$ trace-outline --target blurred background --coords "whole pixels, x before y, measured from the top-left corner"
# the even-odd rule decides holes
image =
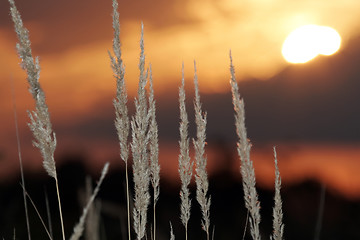
[[[208,169],[213,203],[211,213],[217,239],[241,238],[245,227],[246,211],[243,203],[239,161],[236,151],[236,137],[229,81],[229,50],[231,49],[240,91],[245,102],[248,136],[253,144],[251,156],[254,163],[262,208],[261,213],[263,220],[261,227],[265,238],[271,233],[274,174],[273,146],[276,146],[283,187],[285,239],[310,239],[317,235],[318,218],[322,215],[320,239],[360,239],[358,228],[360,221],[360,112],[358,108],[360,84],[360,2],[356,0],[307,0],[301,1],[279,0],[227,0],[169,1],[119,0],[122,50],[126,71],[130,114],[134,110],[133,101],[137,90],[140,29],[143,21],[146,61],[152,64],[159,130],[162,195],[159,202],[159,239],[168,238],[169,225],[167,221],[172,221],[177,236],[182,236],[183,230],[179,220],[178,133],[179,122],[178,91],[181,81],[181,65],[184,61],[188,112],[190,120],[190,138],[195,136],[193,109],[193,60],[197,62],[199,85],[204,111],[208,113],[207,144]],[[110,66],[108,52],[112,47],[112,1],[81,0],[75,1],[17,0],[16,4],[30,33],[33,54],[40,57],[41,73],[40,81],[45,93],[58,143],[56,157],[66,214],[68,235],[81,212],[79,198],[87,173],[97,178],[105,161],[111,162],[111,172],[101,192],[103,221],[102,233],[109,239],[121,238],[122,233],[125,194],[123,189],[124,165],[120,158],[116,132],[113,124],[115,116],[112,104],[116,85]],[[32,135],[27,126],[28,118],[26,111],[35,108],[28,90],[25,72],[21,69],[15,47],[17,40],[9,13],[9,2],[0,0],[0,188],[1,234],[6,239],[12,238],[14,227],[20,239],[26,237],[22,195],[19,183],[19,164],[15,130],[13,88],[15,95],[23,160],[28,192],[43,208],[45,187],[56,210],[56,199],[52,199],[53,183],[44,173],[40,153],[32,145]],[[341,46],[332,56],[319,55],[301,65],[287,62],[282,53],[283,44],[288,35],[297,28],[309,24],[332,27],[341,37]],[[201,231],[198,207],[194,201],[194,216],[190,223],[193,239],[205,236]],[[299,44],[316,40],[318,45],[325,45],[332,41],[331,37],[304,35]],[[40,225],[33,234],[45,234],[32,208],[33,225]],[[54,210],[54,227],[58,221]]]

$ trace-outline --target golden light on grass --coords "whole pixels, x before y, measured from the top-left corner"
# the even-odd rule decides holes
[[[305,25],[296,29],[290,33],[284,42],[282,48],[282,54],[286,61],[293,63],[305,63],[313,59],[319,55],[324,55],[328,56],[333,54],[339,50],[341,43],[341,38],[338,32],[334,29],[330,27],[325,26],[313,25]]]

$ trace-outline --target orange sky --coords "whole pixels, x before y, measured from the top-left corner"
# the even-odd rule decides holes
[[[172,1],[166,0],[143,2],[124,0],[119,2],[122,47],[124,60],[126,67],[126,79],[131,98],[136,91],[138,74],[137,68],[139,51],[140,23],[144,21],[145,33],[145,50],[148,63],[152,63],[155,93],[161,99],[172,98],[176,102],[175,92],[180,83],[182,60],[185,64],[185,72],[188,89],[192,90],[193,60],[197,61],[200,89],[202,93],[212,94],[229,92],[228,54],[231,48],[238,80],[257,79],[266,80],[280,73],[289,65],[281,56],[281,46],[286,36],[296,27],[306,24],[318,24],[334,27],[343,38],[343,45],[360,34],[360,2],[356,0],[307,0],[303,1],[281,0],[274,0]],[[54,126],[63,129],[67,126],[81,126],[85,117],[101,115],[104,102],[110,104],[115,92],[115,81],[112,76],[107,50],[111,49],[112,34],[111,21],[111,1],[73,1],[67,0],[57,3],[44,0],[29,1],[15,1],[23,17],[25,25],[29,30],[34,54],[40,56],[41,74],[40,81],[46,94]],[[25,110],[32,109],[33,104],[27,89],[25,73],[21,70],[15,48],[16,39],[8,11],[8,3],[3,0],[0,4],[0,95],[0,107],[1,123],[0,132],[1,156],[8,160],[1,162],[3,174],[9,173],[2,167],[18,165],[7,158],[16,156],[16,151],[9,152],[9,148],[14,146],[15,140],[13,125],[13,105],[11,99],[11,78],[14,82],[20,130],[26,142],[24,148],[31,149],[29,133],[26,126],[27,118]],[[332,153],[321,147],[317,152],[310,146],[309,149],[281,164],[285,170],[282,176],[289,181],[296,171],[304,178],[308,176],[319,176],[338,190],[343,188],[347,195],[360,197],[359,189],[360,179],[349,177],[358,164],[355,160],[360,154],[355,146],[345,152],[342,147]],[[93,146],[106,145],[117,146],[117,142],[90,140],[85,136],[71,139],[60,131],[59,137],[63,136],[64,141],[59,148],[69,146],[79,140],[88,140],[83,147],[88,150]],[[330,159],[325,166],[321,160],[314,164],[309,163],[310,159],[319,159],[317,155],[326,156],[347,156],[346,164]],[[255,165],[259,167],[259,175],[265,177],[258,182],[268,185],[270,165]],[[103,159],[105,146],[92,155]],[[334,178],[342,181],[333,181],[328,169],[337,170]],[[348,190],[349,182],[354,182],[354,187]],[[266,159],[272,159],[271,150]],[[165,149],[163,157],[171,150]],[[314,153],[313,158],[305,157]]]
[[[147,62],[152,63],[155,89],[159,95],[170,89],[176,89],[180,81],[182,60],[185,64],[186,77],[191,81],[193,73],[193,60],[197,60],[200,88],[201,92],[229,92],[228,78],[229,50],[232,50],[238,80],[251,78],[266,79],[276,74],[288,65],[281,55],[281,46],[287,35],[298,26],[311,23],[331,26],[338,30],[344,42],[360,33],[359,19],[360,3],[355,0],[338,1],[312,0],[294,2],[289,0],[274,1],[270,0],[242,1],[227,0],[219,2],[200,0],[198,1],[155,1],[142,5],[126,1],[120,1],[121,29],[121,37],[124,61],[126,66],[126,78],[130,96],[136,92],[138,73],[137,69],[139,50],[140,24],[143,20],[145,27],[145,43]],[[71,1],[64,1],[60,4],[52,4],[39,0],[30,4],[23,1],[17,1],[18,7],[22,14],[26,26],[29,30],[34,54],[41,57],[41,82],[47,94],[49,105],[53,102],[62,109],[73,112],[85,111],[103,96],[113,96],[115,83],[112,77],[107,51],[111,49],[112,34],[111,21],[111,5],[104,2],[89,1],[84,8],[79,0],[75,6]],[[14,76],[16,89],[20,89],[18,95],[19,107],[23,107],[28,102],[23,91],[26,87],[24,72],[19,68],[15,47],[16,39],[8,11],[8,4],[3,0],[0,4],[0,63],[2,67],[0,74],[1,85],[8,86],[1,91],[0,108],[8,111],[10,107],[4,103],[10,98],[7,94],[10,76]],[[60,96],[66,91],[66,99]]]
[[[286,64],[281,55],[281,45],[288,34],[297,27],[306,24],[328,25],[337,29],[346,44],[347,39],[359,34],[359,16],[360,4],[357,0],[335,1],[318,0],[314,1],[265,0],[243,1],[226,0],[218,2],[202,0],[195,1],[155,1],[153,8],[142,16],[145,7],[152,7],[146,5],[142,8],[138,4],[120,1],[120,7],[123,55],[126,66],[128,83],[131,93],[136,90],[137,65],[139,50],[140,22],[144,20],[145,30],[145,42],[147,61],[152,63],[156,88],[164,92],[168,86],[178,85],[179,81],[181,62],[185,61],[186,75],[192,77],[194,59],[198,61],[199,79],[203,91],[228,91],[228,51],[232,49],[238,78],[255,78],[266,79],[280,71]],[[49,94],[55,89],[60,90],[67,89],[69,97],[76,97],[80,88],[67,86],[77,84],[84,91],[103,91],[112,93],[114,84],[111,74],[107,52],[111,47],[111,5],[104,2],[89,2],[86,8],[81,8],[81,2],[72,8],[65,2],[55,13],[56,8],[51,8],[51,4],[45,4],[44,9],[33,13],[37,3],[42,4],[41,0],[33,2],[32,7],[22,1],[16,2],[23,16],[25,24],[30,29],[34,53],[41,56],[42,76],[41,80],[44,84],[48,81],[52,83],[48,90]],[[20,77],[14,50],[15,37],[8,13],[8,6],[4,0],[1,6],[2,22],[0,27],[1,63],[5,67],[1,74],[2,82],[11,74]],[[162,8],[157,9],[161,4]]]

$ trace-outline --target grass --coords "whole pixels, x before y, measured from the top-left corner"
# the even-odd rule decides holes
[[[190,217],[191,203],[189,187],[191,180],[193,172],[193,163],[189,155],[189,149],[188,126],[189,122],[188,117],[186,110],[185,100],[186,98],[185,90],[184,69],[184,65],[182,65],[182,83],[179,89],[179,99],[180,121],[180,125],[179,130],[180,134],[179,149],[180,147],[179,161],[179,173],[181,181],[181,186],[180,195],[181,203],[180,207],[181,213],[180,218],[185,229],[185,239],[188,240],[188,224]]]
[[[31,93],[36,105],[36,111],[28,112],[30,120],[29,126],[35,139],[33,142],[34,146],[39,149],[43,158],[43,164],[44,168],[49,175],[54,178],[58,199],[59,211],[61,223],[63,240],[65,240],[64,228],[61,205],[56,168],[54,157],[54,153],[56,146],[56,136],[52,129],[52,125],[50,120],[50,116],[45,99],[45,95],[39,83],[40,71],[39,60],[37,56],[34,60],[31,49],[28,31],[23,25],[22,20],[13,0],[9,0],[10,6],[11,4],[10,10],[19,42],[16,46],[19,55],[22,60],[22,67],[27,73],[30,93]]]
[[[141,24],[138,95],[135,99],[135,112],[133,116],[128,115],[125,70],[121,52],[119,14],[117,1],[113,0],[113,27],[114,31],[113,48],[113,53],[109,52],[110,62],[117,85],[116,95],[113,102],[115,113],[115,125],[119,139],[120,157],[125,164],[126,169],[127,235],[130,240],[134,231],[137,240],[150,238],[154,240],[159,238],[156,233],[156,205],[159,198],[160,188],[160,166],[158,162],[159,151],[158,136],[158,128],[156,120],[156,103],[154,95],[151,65],[146,66],[143,28]],[[208,193],[209,183],[206,169],[207,165],[206,152],[206,132],[207,116],[202,109],[195,61],[194,64],[194,75],[195,95],[194,102],[196,130],[196,138],[192,139],[195,155],[194,161],[189,157],[190,140],[188,132],[188,116],[185,103],[186,96],[185,92],[184,69],[183,64],[181,84],[179,88],[180,131],[179,150],[179,175],[181,180],[180,199],[180,214],[179,218],[184,226],[185,240],[192,236],[188,231],[188,224],[191,217],[192,202],[189,185],[194,174],[196,185],[196,199],[200,207],[202,218],[201,225],[206,234],[207,240],[214,237],[215,228],[211,226],[210,216],[211,208],[211,197]],[[28,32],[23,23],[13,0],[9,0],[11,13],[18,39],[17,50],[22,62],[22,68],[26,71],[29,90],[35,102],[35,111],[29,111],[30,121],[29,125],[34,137],[34,146],[40,150],[43,160],[44,169],[55,181],[55,185],[58,201],[58,208],[61,226],[62,239],[65,240],[65,232],[54,152],[56,148],[56,136],[52,126],[44,92],[39,82],[40,68],[38,57],[33,58]],[[241,171],[243,185],[245,206],[248,210],[248,214],[251,237],[255,240],[261,239],[260,228],[260,205],[256,188],[256,181],[253,163],[250,157],[251,145],[246,133],[244,102],[240,96],[230,52],[230,80],[234,109],[236,130],[238,137],[237,149],[241,165]],[[275,190],[273,216],[273,234],[270,238],[278,240],[283,238],[284,225],[282,218],[282,203],[280,194],[281,182],[277,162],[276,152],[274,147],[275,169]],[[70,239],[74,240],[79,239],[83,234],[87,216],[108,170],[108,164],[106,164],[96,187],[90,196]],[[132,158],[132,162],[134,189],[129,189],[129,179],[128,174],[130,154]],[[152,202],[153,218],[152,223],[148,223],[148,212]],[[170,222],[169,233],[169,239],[176,239]],[[30,224],[28,224],[28,238],[31,239]],[[132,198],[134,202],[132,210],[130,203]],[[24,205],[28,199],[24,197]],[[28,196],[25,192],[24,182],[24,196]],[[45,232],[48,231],[44,223]],[[48,238],[52,239],[51,233]]]

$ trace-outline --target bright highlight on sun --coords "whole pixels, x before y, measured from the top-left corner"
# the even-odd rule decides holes
[[[286,39],[283,44],[282,51],[283,56],[285,60],[291,63],[304,63],[309,61],[319,55],[331,55],[335,53],[340,47],[341,43],[341,38],[338,32],[331,27],[314,25],[306,25],[298,28],[291,32]]]

